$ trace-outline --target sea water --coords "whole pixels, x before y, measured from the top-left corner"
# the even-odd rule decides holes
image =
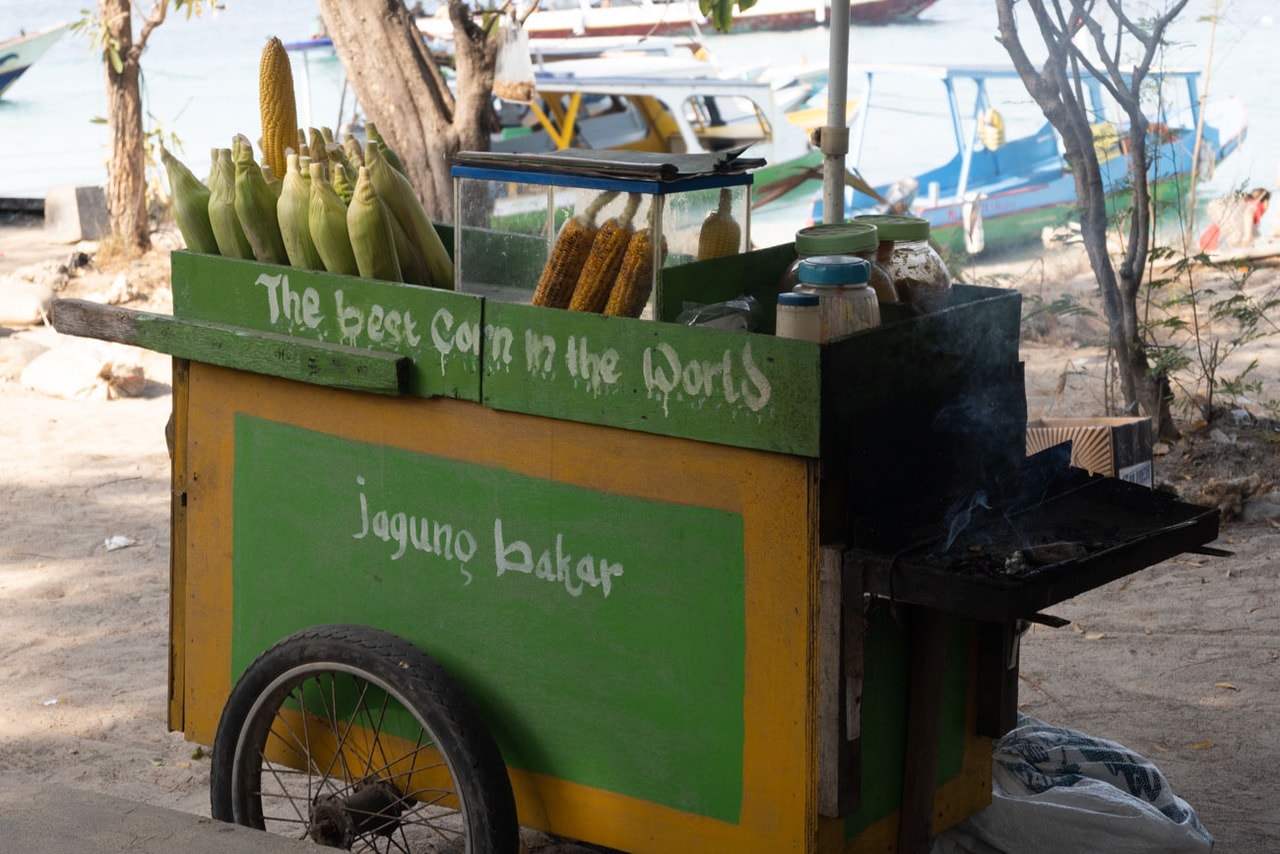
[[[318,15],[314,0],[223,0],[223,8],[192,19],[174,11],[152,34],[143,61],[145,118],[199,175],[207,174],[210,147],[229,147],[232,134],[259,137],[258,62],[264,41],[273,34],[286,42],[305,40],[316,30]],[[41,198],[52,187],[105,183],[107,156],[105,73],[86,36],[68,32],[0,101],[0,196]],[[1211,181],[1202,187],[1201,199],[1242,186],[1276,187],[1280,179],[1280,105],[1273,96],[1272,59],[1280,30],[1273,0],[1221,0],[1216,34],[1206,19],[1215,9],[1215,0],[1192,0],[1170,35],[1165,65],[1208,72],[1202,83],[1211,99],[1233,95],[1243,100],[1250,125],[1244,148],[1220,165]],[[1008,56],[997,40],[997,20],[992,0],[940,0],[913,23],[850,28],[850,62],[940,64],[1008,64]],[[858,166],[872,183],[883,183],[939,165],[955,152],[949,135],[923,129],[947,116],[938,86],[889,94],[890,120],[866,137]],[[826,66],[829,58],[829,29],[816,27],[787,33],[704,33],[707,47],[724,68]],[[351,93],[344,94],[339,63],[312,57],[302,77],[301,60],[294,58],[301,117],[311,108],[311,124],[337,124],[340,101],[350,110]],[[84,0],[0,0],[0,38],[80,18]],[[1010,137],[1044,121],[1016,80],[1001,96]],[[1029,21],[1021,29],[1031,46],[1037,38]],[[858,97],[857,81],[850,84],[850,98]]]

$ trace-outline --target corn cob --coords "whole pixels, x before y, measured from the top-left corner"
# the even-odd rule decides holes
[[[629,242],[634,232],[632,221],[641,200],[640,193],[630,193],[622,214],[605,221],[600,227],[592,242],[590,254],[579,275],[569,306],[570,310],[600,313],[607,303],[611,289],[618,275]]]
[[[572,217],[563,225],[555,242],[549,259],[543,270],[532,300],[532,305],[559,308],[567,308],[571,302],[580,273],[590,257],[593,242],[599,230],[594,221],[599,211],[617,196],[617,192],[606,190],[589,203],[582,213]]]
[[[328,162],[327,157],[326,144],[320,130],[316,128],[309,128],[309,140],[306,152],[300,152],[300,154],[307,154],[313,162],[319,162],[323,164],[327,174]],[[309,181],[309,170],[304,170],[307,174]]]
[[[383,138],[372,121],[367,121],[366,126],[366,133],[368,140],[377,144],[388,163],[402,175],[407,174],[403,163],[397,152]]]
[[[331,183],[335,191],[344,205],[349,205],[354,192],[354,186],[349,178],[349,174],[358,174],[358,167],[353,167],[350,173],[340,164],[333,165]]]
[[[297,147],[298,128],[292,71],[288,55],[280,40],[273,36],[266,43],[260,59],[259,80],[260,110],[262,125],[261,147],[264,161],[277,176],[283,176],[286,168],[286,148]]]
[[[361,167],[356,182],[353,197],[347,212],[347,225],[360,277],[400,282],[401,275],[390,214],[375,192],[368,167]]]
[[[236,214],[252,249],[254,258],[263,263],[288,264],[289,260],[284,246],[276,213],[277,199],[264,177],[261,169],[254,160],[252,146],[246,137],[238,136],[233,142],[233,158],[235,163],[234,204]]]
[[[209,216],[219,254],[225,257],[253,260],[254,254],[241,225],[234,206],[234,166],[231,150],[214,148],[213,161],[209,182],[210,191]]]
[[[291,152],[287,158],[288,172],[283,181],[282,192],[277,204],[277,218],[283,243],[289,263],[295,267],[314,270],[325,270],[324,263],[318,252],[310,232],[309,219],[310,191],[310,173],[303,177],[301,159],[296,153]]]
[[[343,140],[343,148],[353,175],[355,174],[359,166],[364,165],[364,156],[362,146],[356,137],[350,133],[345,133]]]
[[[160,152],[168,177],[175,220],[188,249],[204,254],[219,254],[209,215],[210,190],[182,161],[162,146]]]
[[[423,256],[428,272],[431,286],[450,290],[454,288],[454,269],[452,261],[443,243],[426,213],[416,193],[406,177],[391,166],[376,143],[370,141],[365,148],[365,166],[369,171],[370,179],[378,197],[386,203],[391,213],[400,223],[414,248]]]
[[[696,259],[700,261],[737,254],[740,248],[741,236],[741,227],[731,216],[732,193],[728,187],[720,190],[717,210],[708,213],[700,229]]]
[[[638,318],[646,305],[651,292],[655,267],[654,248],[651,228],[645,227],[637,230],[630,240],[617,278],[604,311],[604,315]],[[661,254],[665,259],[665,240]]]
[[[352,247],[347,222],[348,208],[321,172],[320,164],[314,163],[310,165],[311,182],[308,212],[308,223],[313,242],[326,270],[331,273],[350,275],[359,275],[359,270]]]

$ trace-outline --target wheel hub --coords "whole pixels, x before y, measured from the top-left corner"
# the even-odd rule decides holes
[[[312,806],[308,833],[313,842],[323,846],[350,850],[358,836],[390,836],[400,825],[399,817],[404,812],[404,796],[393,783],[379,779],[368,779],[359,782],[348,792],[317,797]]]

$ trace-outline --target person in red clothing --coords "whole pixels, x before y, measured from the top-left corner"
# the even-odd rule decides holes
[[[1199,251],[1210,251],[1223,246],[1241,247],[1252,245],[1256,237],[1259,223],[1268,209],[1271,193],[1264,188],[1253,188],[1246,194],[1236,193],[1210,202],[1206,210],[1213,221],[1201,235],[1199,241]]]

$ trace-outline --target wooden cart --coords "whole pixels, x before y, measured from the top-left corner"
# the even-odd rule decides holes
[[[461,294],[179,252],[173,255],[174,317],[60,302],[57,327],[174,354],[170,725],[195,743],[214,744],[214,815],[271,829],[314,835],[333,843],[396,840],[416,851],[419,836],[439,831],[478,851],[512,849],[518,824],[630,852],[921,851],[932,835],[990,802],[990,740],[1011,718],[1016,689],[1012,620],[918,605],[864,589],[872,578],[848,550],[876,518],[951,493],[975,465],[968,427],[982,426],[985,467],[1010,468],[1021,458],[1025,408],[1017,349],[1020,298],[1015,292],[957,285],[953,307],[925,318],[903,318],[830,345],[529,307]],[[702,302],[770,288],[792,257],[788,246],[666,271],[657,303],[663,321],[693,294]],[[946,425],[937,416],[974,399]]]

